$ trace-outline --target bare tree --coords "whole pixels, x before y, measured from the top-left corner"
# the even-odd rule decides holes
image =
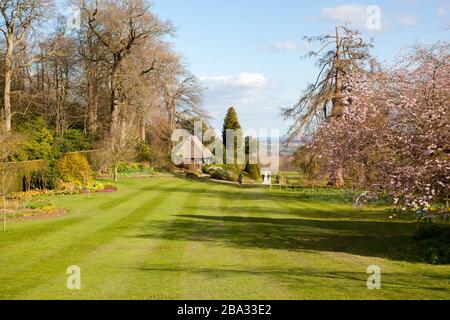
[[[186,67],[182,63],[180,57],[167,50],[163,58],[164,63],[162,67],[157,69],[158,83],[163,100],[164,108],[167,115],[168,123],[172,130],[176,128],[177,123],[192,118],[209,118],[206,112],[201,106],[204,89],[198,79],[188,71]]]
[[[4,79],[3,124],[5,131],[9,132],[11,129],[12,114],[11,109],[11,85],[14,69],[14,55],[15,49],[18,45],[23,44],[30,32],[36,22],[42,19],[45,9],[50,4],[50,0],[0,0],[0,30],[4,37],[6,44],[6,48],[4,56]]]
[[[87,24],[82,24],[76,35],[78,46],[78,54],[80,55],[83,73],[82,85],[80,94],[84,96],[85,110],[85,132],[94,138],[99,135],[101,106],[101,97],[110,89],[108,84],[109,78],[108,72],[109,67],[107,61],[108,52],[95,35]]]
[[[289,132],[291,140],[297,138],[299,134],[306,130],[314,130],[328,119],[332,117],[337,118],[341,117],[346,103],[352,103],[344,101],[343,97],[349,88],[348,81],[352,74],[370,72],[375,69],[375,65],[374,60],[370,57],[369,50],[372,46],[370,43],[365,42],[358,32],[351,29],[345,26],[337,26],[334,35],[323,35],[315,37],[305,37],[305,40],[312,42],[318,42],[320,46],[319,50],[311,52],[306,57],[318,57],[317,64],[320,70],[315,83],[309,86],[297,104],[292,107],[286,108],[282,110],[285,119],[293,119],[294,123],[291,127]],[[344,180],[341,168],[330,175],[330,185],[340,188],[344,186]]]
[[[103,1],[100,8],[97,0],[94,1],[83,1],[82,10],[87,19],[88,24],[93,33],[104,47],[108,50],[109,54],[108,60],[111,70],[110,78],[111,94],[110,133],[111,138],[118,135],[113,131],[121,130],[119,126],[124,91],[121,88],[121,76],[125,71],[122,69],[125,58],[130,55],[135,47],[141,44],[148,38],[164,36],[172,31],[172,26],[167,22],[163,22],[150,12],[150,6],[145,0],[127,0],[119,1],[115,0]]]
[[[79,81],[77,59],[76,44],[73,38],[66,35],[63,28],[49,38],[41,46],[47,69],[47,89],[44,95],[46,100],[46,104],[50,105],[52,109],[49,113],[54,124],[55,129],[57,136],[62,136],[67,128],[69,128],[71,124],[69,109],[75,98],[73,94],[75,89],[75,84]]]
[[[197,78],[191,74],[187,74],[182,78],[181,78],[166,89],[165,95],[167,108],[169,115],[170,123],[172,127],[178,122],[182,120],[187,120],[190,118],[199,118],[204,119],[208,117],[204,109],[200,107],[203,91],[204,90]]]
[[[314,130],[319,125],[331,117],[338,117],[342,114],[344,105],[343,96],[348,88],[347,77],[357,72],[368,72],[373,70],[375,65],[369,54],[369,49],[373,46],[369,43],[365,42],[361,35],[356,31],[344,26],[337,26],[334,35],[324,35],[312,37],[305,37],[305,40],[312,42],[319,42],[320,48],[316,51],[312,51],[305,56],[311,58],[317,58],[317,64],[320,69],[319,73],[315,82],[309,86],[300,99],[298,103],[291,107],[283,109],[283,114],[285,118],[295,120],[290,129],[291,138],[296,138],[303,130],[308,129]]]
[[[119,174],[118,170],[120,162],[129,160],[134,159],[136,155],[136,151],[139,141],[139,134],[138,130],[133,130],[134,126],[130,125],[122,125],[122,130],[118,130],[114,131],[115,136],[107,140],[102,143],[99,149],[105,160],[111,166],[113,170],[113,178],[116,183],[119,179]]]

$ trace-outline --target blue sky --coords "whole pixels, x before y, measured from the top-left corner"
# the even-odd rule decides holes
[[[161,18],[171,20],[178,29],[176,37],[172,40],[176,49],[183,54],[193,73],[200,78],[208,89],[205,94],[204,105],[214,119],[210,123],[219,130],[227,107],[236,106],[243,129],[279,129],[283,134],[289,125],[280,118],[280,107],[294,104],[307,84],[312,81],[317,72],[313,61],[301,59],[302,55],[310,49],[302,40],[303,35],[314,35],[332,32],[334,26],[349,20],[369,38],[373,38],[375,46],[373,53],[382,61],[392,62],[401,49],[418,42],[429,43],[442,39],[449,39],[450,31],[450,0],[400,0],[359,2],[337,1],[261,0],[154,0],[154,9]],[[381,10],[381,31],[368,30],[366,25],[367,15],[366,8],[370,5],[377,5]]]

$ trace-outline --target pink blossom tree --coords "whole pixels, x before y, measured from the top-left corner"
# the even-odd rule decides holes
[[[410,209],[422,213],[422,217],[448,218],[448,201],[450,189],[450,62],[450,43],[439,43],[431,47],[415,47],[400,58],[395,68],[378,74],[366,74],[350,79],[351,88],[346,95],[343,117],[331,119],[315,133],[311,147],[319,151],[320,156],[327,159],[327,171],[342,167],[347,176],[354,177],[354,181],[363,188],[389,190],[395,196],[396,202],[405,209]]]

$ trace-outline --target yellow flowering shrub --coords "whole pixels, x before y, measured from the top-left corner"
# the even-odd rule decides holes
[[[83,186],[87,185],[91,182],[93,174],[90,166],[88,161],[85,156],[77,153],[72,154],[68,154],[64,155],[61,159],[57,161],[56,166],[58,170],[61,179],[65,182],[74,184],[78,186]]]

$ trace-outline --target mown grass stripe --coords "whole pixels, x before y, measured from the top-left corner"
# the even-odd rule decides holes
[[[36,259],[25,265],[19,266],[10,273],[3,273],[0,278],[0,282],[2,282],[2,286],[15,287],[8,280],[13,284],[18,285],[18,289],[13,291],[17,293],[26,291],[28,289],[37,285],[41,282],[48,282],[52,275],[65,271],[55,268],[55,265],[71,265],[80,263],[76,261],[81,261],[82,257],[97,247],[110,241],[112,238],[120,236],[120,233],[147,214],[146,209],[150,209],[159,201],[170,196],[167,194],[160,195],[160,191],[151,195],[149,200],[136,209],[117,220],[107,225],[95,230],[95,236],[91,233],[84,235],[73,244],[66,246],[55,246],[56,251],[52,253],[40,256],[35,252]],[[20,272],[26,272],[27,269],[39,272],[43,277],[34,279],[25,285],[20,285],[16,280]],[[178,188],[182,183],[178,182],[172,189]],[[70,233],[66,233],[66,237],[70,237]],[[2,295],[0,290],[0,297]]]
[[[177,213],[182,212],[194,204],[200,202],[201,193],[206,187],[190,182],[184,188],[176,191],[171,197],[176,199],[168,209],[171,210],[161,215],[160,223],[155,226],[150,226],[141,231],[145,234],[149,235],[153,244],[146,253],[146,259],[141,262],[139,269],[139,273],[136,279],[131,280],[127,285],[127,295],[132,296],[138,299],[156,299],[160,298],[167,299],[178,299],[182,297],[182,289],[181,282],[184,277],[183,272],[173,272],[173,270],[180,270],[184,256],[188,247],[188,242],[175,240],[169,241],[158,240],[158,238],[164,235],[165,228],[159,228],[160,224],[169,225],[173,223],[178,219]],[[137,282],[144,283],[147,289],[144,295],[135,296],[133,288],[137,285]],[[163,291],[155,292],[154,289],[161,282],[165,284]],[[156,278],[152,275],[156,273],[160,274]]]

